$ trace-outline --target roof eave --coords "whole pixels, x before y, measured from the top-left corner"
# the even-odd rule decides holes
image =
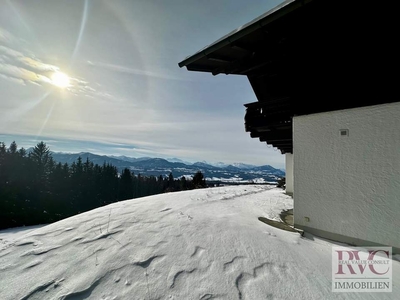
[[[179,67],[183,67],[195,62],[200,59],[209,55],[225,46],[229,45],[260,28],[261,28],[276,20],[314,0],[287,0],[276,7],[267,12],[264,16],[255,22],[239,30],[216,42],[207,47],[193,55],[188,57],[182,61],[178,63]]]

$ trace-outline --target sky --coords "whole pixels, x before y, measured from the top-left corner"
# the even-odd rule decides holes
[[[273,0],[220,0],[216,1],[178,0],[163,1],[147,0],[51,0],[22,1],[1,0],[0,5],[0,140],[8,144],[15,140],[18,146],[28,148],[43,140],[52,151],[73,152],[89,151],[98,154],[161,157],[168,158],[175,157],[194,162],[200,161],[234,163],[239,162],[260,165],[268,164],[280,168],[284,167],[284,155],[249,135],[244,129],[245,103],[258,101],[246,77],[235,75],[212,75],[208,73],[191,72],[177,66],[179,62],[233,30],[257,17],[282,2]]]

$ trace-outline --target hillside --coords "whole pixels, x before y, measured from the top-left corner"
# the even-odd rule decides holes
[[[0,300],[27,299],[180,299],[244,299],[248,300],[269,299],[398,299],[400,287],[395,279],[400,277],[400,263],[393,260],[393,272],[394,284],[392,293],[358,293],[344,294],[331,292],[331,259],[332,243],[312,236],[305,238],[296,233],[282,231],[258,221],[259,216],[277,219],[281,210],[292,208],[294,202],[280,189],[254,185],[205,189],[159,195],[120,202],[93,210],[22,234],[19,229],[0,232]]]

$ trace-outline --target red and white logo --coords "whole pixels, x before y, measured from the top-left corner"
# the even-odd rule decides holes
[[[332,247],[332,291],[337,292],[392,292],[392,247]]]

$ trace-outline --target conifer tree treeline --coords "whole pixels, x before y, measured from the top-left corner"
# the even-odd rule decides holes
[[[0,229],[22,226],[51,223],[76,214],[118,201],[168,192],[206,187],[205,181],[201,172],[197,172],[193,180],[189,180],[184,177],[175,180],[172,174],[166,177],[160,175],[160,177],[136,175],[126,168],[120,175],[116,167],[105,163],[101,166],[87,160],[84,163],[80,157],[70,165],[57,163],[53,160],[49,149],[44,142],[38,143],[29,154],[24,148],[18,149],[17,144],[13,141],[7,149],[5,143],[0,143]]]

